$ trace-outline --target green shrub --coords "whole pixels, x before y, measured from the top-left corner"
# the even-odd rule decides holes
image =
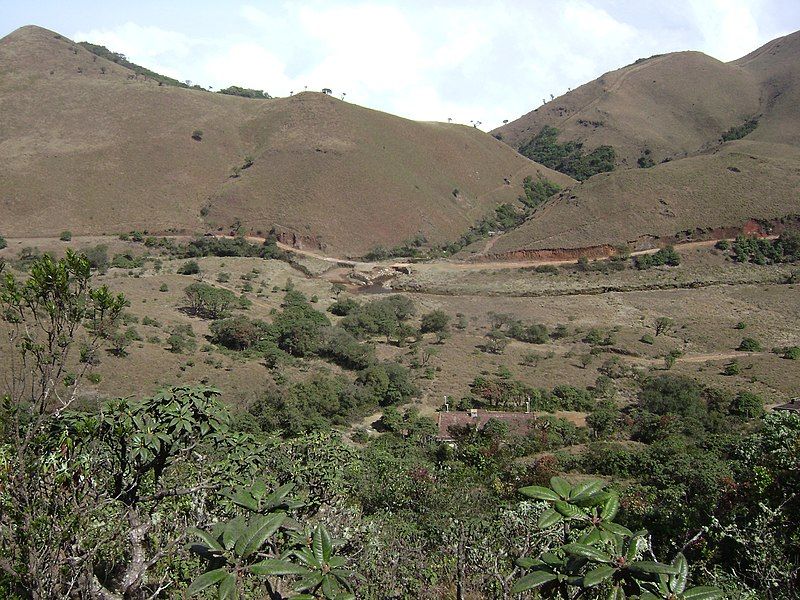
[[[743,338],[740,344],[737,348],[738,351],[753,352],[759,352],[763,349],[760,343],[754,338],[747,337]]]
[[[758,118],[753,118],[738,126],[731,127],[731,128],[722,134],[721,139],[725,142],[737,140],[741,139],[748,135],[755,130],[758,124]]]
[[[730,408],[731,414],[748,419],[760,417],[764,414],[764,403],[762,398],[756,394],[745,391],[741,391],[735,396]]]
[[[438,309],[426,314],[421,317],[420,331],[423,333],[434,333],[447,330],[451,318],[443,311]]]
[[[784,359],[795,360],[800,360],[800,346],[793,346],[785,349],[785,350],[782,356]]]
[[[68,242],[71,241],[72,237],[72,233],[70,231],[66,230],[62,232],[61,231],[60,238],[59,236],[60,241]]]
[[[641,270],[648,269],[652,267],[665,265],[670,266],[678,266],[680,263],[680,256],[671,245],[659,250],[653,254],[640,255],[634,258],[634,263],[636,268]]]
[[[0,250],[5,249],[7,246],[8,245],[6,240],[1,234],[0,237]]]
[[[163,282],[159,288],[160,293],[161,292],[168,292],[169,289],[167,284]]]
[[[183,275],[192,275],[200,273],[200,268],[198,262],[193,260],[189,260],[178,268],[177,273]]]

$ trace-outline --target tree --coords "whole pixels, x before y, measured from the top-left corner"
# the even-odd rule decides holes
[[[38,599],[60,595],[79,578],[86,580],[85,547],[75,556],[74,540],[83,525],[94,484],[90,478],[78,478],[65,489],[64,482],[80,471],[82,459],[69,452],[51,433],[78,397],[79,386],[89,364],[83,363],[79,372],[66,378],[71,351],[79,335],[84,335],[86,348],[96,348],[115,326],[126,304],[123,295],[114,295],[104,286],[97,288],[90,286],[91,268],[88,259],[68,250],[64,258],[58,261],[47,255],[36,259],[30,267],[28,279],[22,282],[0,268],[0,314],[8,326],[8,349],[2,353],[9,361],[9,377],[0,408],[0,451],[5,465],[0,470],[3,510],[0,516],[0,571],[20,590]]]
[[[422,316],[421,319],[420,331],[423,333],[434,333],[447,330],[451,318],[443,311],[438,309]]]
[[[666,317],[660,317],[655,320],[655,335],[658,336],[669,331],[674,325],[674,321],[670,318]]]
[[[754,338],[747,337],[743,338],[740,344],[737,348],[738,351],[751,352],[759,352],[763,349],[760,343]]]
[[[178,268],[177,273],[184,275],[192,275],[200,273],[200,268],[198,262],[193,260],[189,260]]]
[[[751,392],[744,391],[740,391],[734,398],[731,404],[730,409],[731,414],[749,419],[760,417],[764,414],[764,400],[759,396]]]
[[[222,288],[218,288],[212,285],[200,282],[197,282],[185,287],[184,292],[188,302],[190,310],[195,314],[208,318],[217,319],[225,316],[237,300],[236,295],[229,290]]]

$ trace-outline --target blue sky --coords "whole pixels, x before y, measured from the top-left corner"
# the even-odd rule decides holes
[[[392,1],[388,0],[283,2],[271,1],[216,2],[195,0],[117,2],[85,0],[22,2],[0,1],[0,36],[28,23],[43,26],[74,39],[100,43],[151,69],[216,90],[233,84],[262,89],[275,96],[327,87],[346,100],[415,119],[481,123],[481,129],[491,129],[505,119],[514,119],[551,98],[611,70],[653,54],[689,49],[702,51],[721,60],[732,60],[774,38],[800,29],[800,0],[578,0]]]

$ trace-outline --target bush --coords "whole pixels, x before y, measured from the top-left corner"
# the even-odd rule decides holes
[[[328,307],[328,311],[337,316],[346,316],[358,310],[361,305],[355,300],[351,298],[346,298],[342,299],[338,299]]]
[[[7,247],[7,243],[6,239],[2,236],[0,234],[0,250],[1,250]]]
[[[70,231],[64,230],[66,231],[61,232],[60,237],[59,236],[60,241],[68,242],[71,241],[72,237],[72,233]]]
[[[200,268],[198,262],[193,260],[189,260],[178,268],[177,273],[183,275],[192,275],[200,273]]]
[[[421,319],[420,331],[423,333],[434,333],[448,330],[447,329],[449,324],[450,318],[443,310],[435,310],[422,316]]]
[[[109,262],[107,250],[107,246],[101,244],[88,249],[85,251],[85,255],[91,267],[100,271],[101,273],[106,271],[109,265]]]
[[[169,289],[167,284],[163,282],[159,288],[160,293],[161,292],[168,292]]]
[[[785,349],[782,355],[782,358],[792,360],[800,360],[800,346],[793,346]]]
[[[264,321],[252,320],[243,316],[214,321],[209,328],[212,335],[211,341],[226,348],[238,351],[247,350],[269,335],[269,327]]]
[[[701,387],[694,381],[685,377],[670,375],[663,375],[645,383],[639,395],[640,404],[641,408],[651,413],[662,415],[670,413],[684,415],[696,413],[702,409],[701,396]]]
[[[653,254],[640,255],[635,258],[634,263],[637,269],[644,270],[652,267],[665,265],[670,266],[678,266],[680,263],[680,256],[671,245],[659,250]]]
[[[756,394],[745,391],[740,391],[734,398],[730,408],[730,413],[736,416],[750,419],[762,416],[764,413],[764,403],[762,398]]]
[[[737,348],[738,351],[753,352],[758,352],[762,351],[762,346],[757,340],[753,338],[747,337],[748,338],[743,338],[740,344]]]
[[[191,138],[196,141],[202,141],[203,135],[203,131],[199,129],[195,129],[192,133]]]
[[[221,318],[227,314],[231,307],[235,305],[237,301],[236,295],[229,290],[221,288],[217,288],[209,284],[197,282],[190,285],[185,288],[184,292],[189,304],[190,310],[195,314],[205,317],[215,319]]]

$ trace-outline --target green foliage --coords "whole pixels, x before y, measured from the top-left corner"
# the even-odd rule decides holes
[[[751,352],[761,352],[763,349],[759,341],[754,338],[747,337],[742,339],[742,340],[737,348],[738,351]]]
[[[535,180],[530,176],[526,176],[523,182],[524,195],[519,198],[520,202],[532,209],[538,206],[555,194],[559,192],[561,188],[556,184],[549,181],[540,174],[538,174]]]
[[[262,90],[244,88],[237,86],[230,86],[227,88],[219,90],[217,93],[255,99],[269,99],[272,97]]]
[[[793,230],[785,230],[777,239],[773,240],[751,236],[738,236],[731,247],[732,256],[736,262],[751,262],[757,264],[791,263],[800,261],[800,232]]]
[[[356,310],[349,313],[342,321],[340,325],[357,336],[384,335],[387,339],[396,333],[401,324],[413,316],[415,308],[412,300],[406,296],[398,295],[393,295],[388,297],[372,301],[361,306]]]
[[[8,245],[6,240],[1,234],[0,237],[0,250],[5,249],[7,246]]]
[[[721,138],[723,142],[738,140],[744,138],[755,130],[758,124],[758,118],[753,118],[738,126],[734,126],[722,134]]]
[[[749,419],[760,417],[764,414],[764,400],[759,396],[751,392],[743,391],[737,393],[730,407],[731,414],[744,418]]]
[[[670,266],[678,266],[680,263],[680,256],[671,245],[659,250],[653,254],[647,254],[636,256],[634,262],[637,269],[644,270],[652,267],[665,265]]]
[[[637,160],[637,164],[639,168],[650,168],[655,166],[655,162],[652,157],[650,149],[645,149],[642,154]]]
[[[646,382],[639,396],[640,406],[646,411],[660,415],[671,413],[683,415],[695,414],[702,409],[701,393],[702,389],[697,383],[687,377],[668,375],[662,375]]]
[[[544,126],[540,132],[530,141],[519,149],[520,153],[534,161],[548,167],[566,174],[580,181],[584,180],[598,173],[614,171],[616,157],[614,149],[610,146],[600,146],[587,154],[583,149],[582,143],[570,141],[563,144],[558,142],[559,130],[551,126]]]
[[[684,555],[679,552],[669,564],[647,559],[652,554],[646,530],[634,532],[614,521],[621,505],[617,493],[606,491],[604,481],[587,480],[573,485],[561,477],[552,477],[549,488],[534,486],[523,487],[520,491],[524,496],[549,503],[550,507],[539,517],[538,528],[544,530],[563,524],[563,534],[561,545],[542,553],[536,558],[519,558],[516,564],[530,572],[515,582],[512,592],[518,594],[536,588],[544,598],[571,598],[576,591],[581,595],[588,589],[597,588],[614,599],[637,598],[687,600],[695,599],[714,600],[725,597],[721,590],[710,587],[687,588],[689,580],[689,567]]]
[[[235,294],[229,290],[204,283],[196,282],[186,287],[184,291],[190,310],[194,314],[213,319],[217,319],[225,316],[236,303],[237,299]]]
[[[444,311],[438,309],[428,313],[427,313],[421,317],[420,331],[423,333],[434,333],[447,330],[449,326],[450,318]]]
[[[230,496],[239,513],[236,517],[218,523],[209,531],[192,528],[189,533],[200,541],[191,550],[207,562],[207,570],[193,580],[187,591],[190,597],[205,591],[214,590],[219,598],[237,598],[242,589],[263,589],[269,599],[278,600],[285,598],[276,580],[290,578],[294,581],[293,590],[307,594],[290,596],[296,598],[328,598],[335,600],[354,598],[349,581],[351,573],[344,568],[347,560],[334,554],[334,543],[324,525],[317,525],[308,535],[289,517],[288,512],[299,508],[304,504],[289,497],[295,485],[287,483],[268,494],[266,484],[258,481],[248,489],[240,488]]]
[[[250,319],[244,316],[238,316],[232,318],[214,321],[210,327],[212,336],[211,341],[228,349],[239,351],[246,350],[254,346],[260,341],[269,338],[269,326],[262,321]]]
[[[339,298],[328,307],[328,311],[337,316],[346,316],[357,311],[360,307],[360,303],[352,298]]]
[[[71,241],[72,237],[72,233],[70,231],[66,230],[62,231],[59,237],[60,241],[68,242]]]
[[[200,273],[200,267],[196,260],[191,260],[184,263],[177,269],[177,273],[183,275],[194,275]]]

